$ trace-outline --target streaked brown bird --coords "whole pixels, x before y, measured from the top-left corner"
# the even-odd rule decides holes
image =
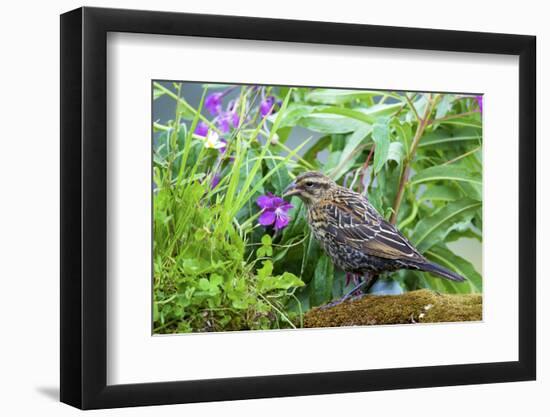
[[[308,223],[315,237],[336,266],[348,273],[363,275],[365,279],[355,288],[343,297],[340,302],[345,300],[363,286],[367,286],[366,293],[381,273],[403,269],[411,269],[429,272],[450,280],[462,282],[465,278],[425,258],[396,228],[382,217],[363,195],[341,186],[328,177],[318,172],[308,172],[299,176],[283,193],[283,197],[297,196],[304,202],[307,208]]]

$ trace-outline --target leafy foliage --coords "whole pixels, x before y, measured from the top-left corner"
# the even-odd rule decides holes
[[[446,293],[482,292],[482,278],[470,261],[454,253],[450,247],[459,239],[482,239],[482,137],[481,114],[475,97],[464,95],[281,87],[204,85],[201,102],[192,106],[185,97],[186,84],[162,82],[153,85],[153,99],[175,102],[174,120],[154,122],[154,333],[286,328],[302,326],[302,315],[307,310],[341,296],[350,288],[343,272],[336,269],[310,234],[304,204],[293,198],[289,225],[280,230],[258,225],[261,210],[256,203],[257,197],[270,193],[279,196],[299,173],[309,170],[321,170],[345,186],[366,194],[373,205],[389,220],[394,221],[426,257],[466,277],[467,283],[455,283],[418,271],[400,271],[391,275],[405,291],[426,288]],[[231,99],[226,110],[212,119],[203,107],[205,97],[212,91],[225,91]],[[209,147],[209,139],[224,139],[224,148]],[[223,123],[228,114],[239,121],[229,129]],[[208,130],[208,138],[197,133],[201,122]],[[308,129],[314,139],[295,136]]]

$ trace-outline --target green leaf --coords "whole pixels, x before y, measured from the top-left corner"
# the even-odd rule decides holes
[[[302,260],[302,264],[300,274],[301,278],[307,283],[313,276],[315,272],[316,267],[320,258],[323,254],[318,242],[311,233],[307,239],[304,244],[304,255]]]
[[[403,107],[403,103],[395,103],[391,104],[378,104],[371,106],[367,108],[363,108],[357,109],[359,112],[375,121],[376,118],[389,116],[393,116],[397,112]]]
[[[305,285],[303,281],[299,279],[296,275],[285,271],[282,275],[271,277],[267,279],[260,281],[258,288],[261,293],[263,293],[278,289],[285,290],[297,287],[301,287]]]
[[[273,138],[277,138],[277,142],[280,144],[285,144],[289,137],[292,131],[292,127],[290,126],[286,126],[288,127],[279,128]]]
[[[273,155],[269,151],[264,160],[266,164],[268,171],[274,170],[274,172],[270,179],[270,182],[274,189],[275,195],[281,195],[284,190],[292,181],[289,175],[288,171],[288,167],[285,165],[281,165],[277,167],[277,161],[271,158]]]
[[[222,276],[218,274],[211,274],[209,279],[211,286],[221,286],[223,282],[223,276]]]
[[[200,278],[198,282],[198,286],[201,290],[205,291],[209,290],[210,286],[208,279],[204,278]]]
[[[310,304],[313,306],[321,305],[330,301],[332,297],[332,293],[334,274],[334,268],[330,259],[324,254],[318,259],[318,260],[313,279],[309,285],[310,299]]]
[[[262,245],[266,246],[270,246],[272,243],[272,239],[270,235],[266,234],[264,234],[261,239],[261,241]]]
[[[306,284],[294,274],[288,272],[284,272],[283,274],[277,277],[276,283],[277,287],[276,288],[288,290],[288,289],[296,287],[302,287]]]
[[[441,165],[424,169],[412,177],[410,181],[410,185],[433,181],[458,181],[481,185],[482,183],[480,174],[469,172],[459,167],[452,165]]]
[[[470,221],[477,209],[481,207],[481,202],[469,199],[462,199],[448,204],[429,216],[424,218],[418,222],[411,236],[411,240],[418,250],[422,253],[429,249],[434,245],[443,241],[449,232],[459,227],[462,227],[464,222]]]
[[[404,146],[408,155],[409,148],[412,141],[413,135],[412,127],[411,123],[407,122],[402,122],[397,118],[392,118],[391,125],[395,130],[398,139]]]
[[[195,113],[194,112],[185,101],[181,98],[180,99],[176,105],[176,110],[182,118],[186,119],[187,120],[191,120],[195,117]]]
[[[317,108],[316,106],[312,106],[301,104],[291,103],[282,113],[279,128],[291,127],[295,126],[299,123],[300,119],[314,112]],[[269,116],[267,120],[273,121],[277,118],[277,113]]]
[[[329,152],[328,158],[326,162],[323,166],[322,168],[323,172],[330,173],[334,171],[342,162],[342,158],[341,157],[342,151],[335,151],[333,150],[330,154]]]
[[[365,124],[361,126],[354,132],[349,137],[342,152],[341,158],[344,160],[347,160],[363,141],[372,130],[370,125]]]
[[[260,279],[264,279],[269,277],[272,275],[273,269],[273,264],[271,261],[267,260],[262,262],[264,263],[262,268],[257,270],[257,274]]]
[[[250,304],[250,300],[246,298],[244,299],[233,299],[232,302],[232,306],[236,309],[244,310],[247,309]]]
[[[363,148],[363,142],[364,140],[372,130],[370,125],[365,124],[359,127],[354,133],[350,135],[341,154],[339,157],[338,164],[331,173],[331,177],[336,181],[346,174],[354,163],[357,156],[360,155]]]
[[[436,111],[436,119],[441,118],[445,116],[451,111],[454,98],[455,98],[454,95],[448,94],[444,94],[437,106]]]
[[[453,242],[464,238],[475,239],[480,242],[482,242],[482,234],[475,228],[470,227],[465,230],[454,230],[449,233],[446,238],[447,243]],[[475,220],[475,215],[474,218]]]
[[[325,89],[316,89],[305,95],[306,102],[307,101],[324,104],[345,104],[354,101],[376,96],[381,94],[380,92],[353,90]]]
[[[460,182],[462,183],[458,183],[457,182],[458,186],[467,197],[480,201],[482,201],[482,185],[480,184],[472,183]]]
[[[478,293],[482,292],[482,278],[481,276],[470,262],[452,252],[445,245],[436,245],[426,252],[427,258],[467,278],[468,285],[458,283],[456,286],[459,291],[456,292],[474,292]]]
[[[302,126],[317,132],[334,134],[337,133],[347,133],[352,132],[359,128],[363,123],[359,121],[342,115],[325,113],[313,113],[299,120],[298,124]]]
[[[401,164],[402,161],[405,155],[405,150],[403,144],[400,142],[391,142],[389,146],[387,160],[391,160],[395,161],[398,165]]]
[[[180,263],[182,270],[185,275],[199,275],[207,272],[215,267],[215,265],[213,265],[208,261],[204,259],[200,258],[181,258]]]
[[[430,187],[420,196],[419,200],[422,201],[426,200],[435,201],[455,201],[460,198],[460,192],[454,187],[447,185],[436,185]]]
[[[465,127],[472,127],[476,128],[481,129],[482,126],[480,113],[476,113],[476,114],[469,116],[453,118],[449,118],[449,119],[438,122],[442,125],[449,125]]]
[[[442,129],[438,129],[432,132],[425,133],[422,138],[419,144],[419,148],[428,147],[445,143],[468,142],[480,142],[482,138],[480,130],[472,127],[466,127],[453,130]]]
[[[370,125],[375,123],[380,120],[380,118],[391,115],[402,106],[399,102],[395,104],[385,105],[377,105],[364,109],[353,109],[338,107],[328,107],[316,110],[318,111],[310,116],[331,115],[333,120],[337,120],[337,117],[343,116],[348,119],[347,123],[351,126],[358,126],[357,123],[364,123]],[[325,132],[328,133],[346,133],[352,130]]]
[[[372,133],[372,138],[376,145],[374,153],[373,169],[375,173],[379,172],[387,161],[388,157],[390,141],[389,118],[379,118],[373,126]]]
[[[303,155],[303,159],[311,163],[316,162],[317,154],[326,148],[331,144],[331,136],[323,136],[314,143]]]
[[[271,256],[273,255],[272,240],[271,236],[267,234],[264,234],[261,239],[262,246],[256,252],[258,257]]]
[[[153,100],[156,100],[165,94],[166,93],[162,90],[155,87],[153,89]]]
[[[376,117],[368,115],[364,112],[355,109],[351,109],[339,107],[325,107],[327,108],[318,109],[316,114],[329,114],[333,116],[343,116],[352,120],[368,124],[372,124],[376,122]]]
[[[153,321],[158,321],[160,316],[159,314],[158,303],[156,302],[154,303],[153,304]]]

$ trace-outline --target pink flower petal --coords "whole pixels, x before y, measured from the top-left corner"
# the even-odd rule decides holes
[[[290,203],[286,203],[286,202],[279,207],[279,208],[284,211],[286,212],[295,207]]]
[[[221,104],[223,95],[222,93],[213,93],[208,95],[205,101],[205,106],[211,114],[218,114],[220,113],[222,108]]]
[[[264,210],[264,212],[260,215],[259,219],[259,223],[264,226],[267,226],[273,224],[276,220],[276,216],[274,211],[270,210]]]
[[[195,131],[194,132],[196,135],[206,137],[209,129],[209,127],[205,122],[201,121],[197,124]]]
[[[275,229],[278,230],[283,228],[287,226],[289,222],[289,218],[287,214],[285,213],[279,213],[281,214],[277,214],[275,222]]]
[[[256,202],[259,207],[263,209],[269,209],[273,208],[273,196],[269,195],[263,195],[259,197],[258,198]]]

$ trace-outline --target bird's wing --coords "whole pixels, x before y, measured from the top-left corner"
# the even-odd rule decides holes
[[[405,259],[415,261],[421,261],[425,259],[396,228],[385,220],[364,197],[359,194],[345,189],[335,194],[333,199],[322,203],[320,208],[325,211],[329,220],[327,226],[327,232],[331,234],[338,243],[349,245],[370,255],[388,259]]]

